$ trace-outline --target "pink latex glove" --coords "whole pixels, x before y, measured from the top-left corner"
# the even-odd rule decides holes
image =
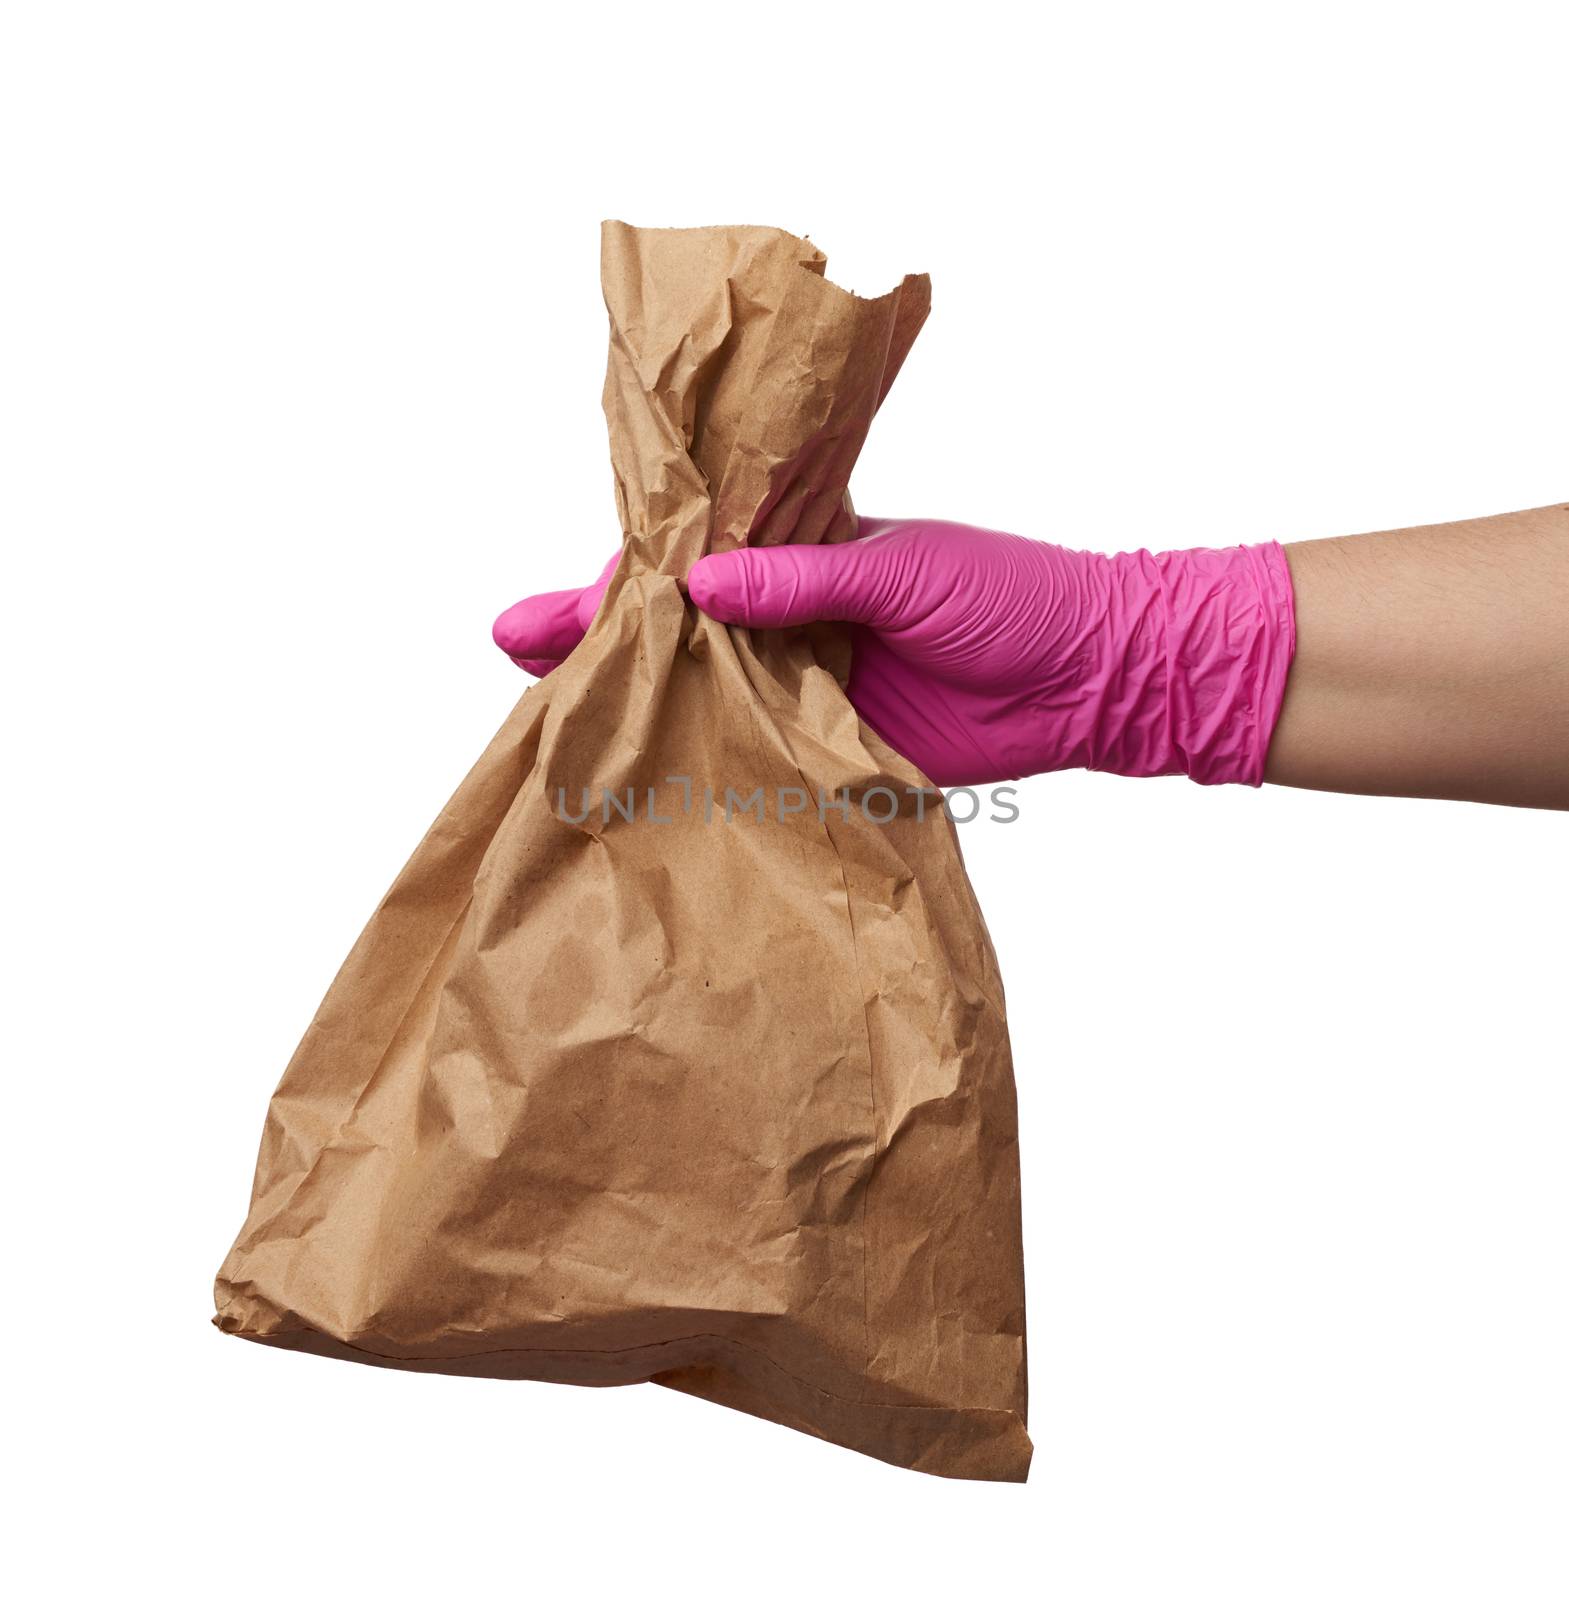
[[[1078,766],[1136,776],[1183,773],[1201,783],[1260,783],[1294,648],[1293,597],[1285,558],[1278,545],[1103,556],[951,523],[861,518],[856,541],[832,546],[790,545],[713,554],[695,563],[686,581],[691,601],[717,621],[757,628],[830,621],[850,623],[854,643],[848,695],[862,719],[939,786],[981,783]],[[519,664],[540,676],[561,662],[590,624],[616,562],[613,558],[594,586],[527,598],[497,619],[493,638]]]

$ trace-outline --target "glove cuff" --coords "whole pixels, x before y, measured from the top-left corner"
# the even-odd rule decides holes
[[[1089,765],[1138,777],[1181,772],[1200,784],[1260,785],[1295,646],[1294,602],[1289,570],[1278,542],[1218,550],[1202,549],[1153,554],[1147,551],[1110,557],[1109,625],[1122,646],[1115,696],[1137,714],[1101,720],[1111,735]]]

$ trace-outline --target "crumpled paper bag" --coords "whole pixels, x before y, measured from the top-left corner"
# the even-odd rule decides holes
[[[870,301],[833,287],[812,244],[770,228],[643,230],[605,224],[602,280],[612,328],[605,403],[625,550],[597,620],[567,663],[526,693],[376,910],[312,1022],[270,1105],[248,1218],[216,1282],[217,1326],[257,1342],[413,1370],[613,1385],[650,1379],[909,1467],[956,1477],[1023,1480],[1029,1463],[1015,1102],[1001,982],[951,825],[922,777],[859,722],[842,691],[848,646],[833,628],[749,635],[696,613],[680,584],[699,555],[747,544],[844,540],[855,527],[845,485],[867,431],[929,309],[924,276]]]

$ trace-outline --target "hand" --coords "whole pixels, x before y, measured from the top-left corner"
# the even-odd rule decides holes
[[[698,608],[721,623],[772,629],[829,620],[851,625],[853,650],[848,696],[863,720],[938,785],[981,783],[1078,765],[1139,775],[1184,771],[1204,782],[1259,781],[1290,655],[1290,589],[1278,547],[1105,557],[952,523],[861,518],[855,542],[748,549],[704,557],[688,573],[688,593]],[[497,619],[494,640],[518,663],[539,674],[552,670],[583,635],[608,582],[614,559],[594,586],[525,599]]]

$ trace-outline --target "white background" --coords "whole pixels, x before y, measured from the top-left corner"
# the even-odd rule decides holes
[[[1566,819],[1556,814],[1068,775],[1031,782],[1018,826],[967,829],[964,844],[1008,979],[1023,1121],[1036,1466],[1026,1488],[928,1480],[653,1387],[605,1392],[400,1375],[246,1347],[208,1326],[210,1279],[242,1218],[267,1094],[377,896],[525,684],[488,642],[491,615],[528,590],[587,581],[615,538],[603,429],[596,223],[766,222],[812,233],[840,282],[878,293],[906,269],[932,272],[936,309],[866,448],[856,490],[863,510],[950,516],[1104,550],[1324,536],[1516,509],[1569,494],[1565,48],[1549,5],[604,6],[77,4],[9,4],[0,33],[0,386],[8,720],[6,1134],[10,1452],[26,1487],[23,1592],[207,1594],[990,1594],[1090,1597],[1556,1597],[1569,1593],[1569,1055],[1564,1042]]]

